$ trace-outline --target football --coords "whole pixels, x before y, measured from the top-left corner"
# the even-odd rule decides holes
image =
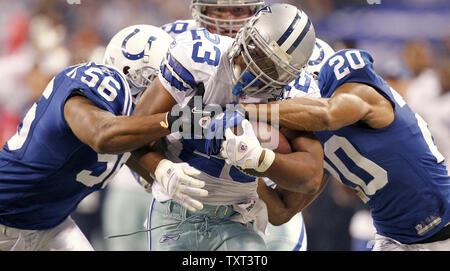
[[[292,152],[292,149],[288,140],[287,137],[276,128],[270,124],[264,122],[250,121],[256,136],[258,139],[262,147],[272,150],[276,153],[287,154]],[[260,177],[264,175],[262,173],[252,169],[244,169],[237,167],[239,170],[247,175],[255,177]],[[239,124],[238,126],[234,127],[234,135],[242,135],[242,128]]]

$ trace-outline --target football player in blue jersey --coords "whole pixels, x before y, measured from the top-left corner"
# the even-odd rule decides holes
[[[112,50],[107,50],[106,59],[112,66],[89,62],[70,67],[56,75],[47,86],[41,97],[31,108],[18,128],[18,132],[7,142],[0,153],[0,250],[92,250],[93,248],[70,217],[80,201],[89,194],[106,186],[110,179],[128,159],[131,151],[170,133],[166,126],[162,126],[160,122],[165,122],[167,113],[151,116],[131,116],[133,109],[133,99],[148,86],[173,39],[157,26],[137,25],[125,29],[117,34],[111,41],[112,45],[118,45],[117,54],[107,54]],[[190,176],[198,174],[196,170],[186,165],[172,164],[170,181],[156,179],[163,182],[165,187],[170,183],[169,194],[176,198],[188,198],[191,192],[200,197],[208,193],[201,188],[205,183]],[[121,55],[120,59],[114,56]]]
[[[186,31],[177,37],[161,67],[161,72],[150,88],[143,96],[137,109],[142,110],[143,115],[166,111],[175,104],[185,105],[195,89],[204,87],[203,102],[223,105],[240,101],[265,101],[274,95],[281,95],[283,87],[300,75],[301,69],[306,63],[311,54],[298,54],[297,47],[302,46],[312,51],[315,38],[313,27],[305,13],[292,6],[279,4],[263,8],[249,23],[241,33],[241,44],[227,37],[215,35],[203,29]],[[256,194],[256,179],[241,172],[236,167],[227,167],[223,159],[206,155],[205,150],[194,140],[181,139],[174,134],[165,139],[163,146],[165,156],[155,154],[152,158],[155,166],[149,169],[157,175],[163,173],[156,169],[168,159],[174,161],[184,161],[202,171],[201,179],[206,181],[206,188],[210,194],[202,200],[206,208],[195,215],[169,199],[160,189],[158,183],[154,183],[152,191],[155,200],[150,210],[149,221],[151,250],[254,250],[265,249],[264,241],[255,233],[256,227],[264,225],[266,211]],[[304,160],[303,166],[287,167],[289,179],[306,178],[315,180],[311,187],[301,187],[303,192],[313,194],[319,190],[321,185],[321,146],[312,138],[304,138],[295,142],[295,151],[290,158]],[[257,86],[253,84],[249,70],[250,66],[257,70],[258,80],[261,84]],[[283,26],[275,29],[270,22],[283,17]],[[243,90],[250,87],[254,92],[244,96]],[[261,32],[268,35],[261,38]],[[302,156],[311,152],[315,154]],[[279,62],[271,62],[276,58]],[[152,94],[151,99],[146,96]],[[254,60],[258,62],[247,63]],[[248,54],[252,54],[248,60]]]
[[[444,163],[444,158],[439,152],[424,120],[410,109],[402,97],[379,76],[374,72],[372,55],[362,50],[351,49],[340,51],[333,55],[320,70],[318,80],[322,98],[301,97],[284,101],[278,101],[280,125],[294,130],[314,131],[324,148],[324,172],[356,190],[357,194],[370,209],[377,232],[375,239],[373,250],[450,250],[450,178]],[[223,145],[222,153],[232,164],[236,164],[235,136],[228,131],[228,136]],[[255,116],[259,109],[254,105],[244,105],[250,116]],[[254,138],[248,138],[247,144],[255,144]],[[267,114],[269,120],[272,114]],[[240,142],[246,142],[243,137]]]

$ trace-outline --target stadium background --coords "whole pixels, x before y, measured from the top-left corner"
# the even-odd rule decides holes
[[[18,0],[0,2],[0,147],[14,134],[20,121],[30,106],[39,96],[51,78],[64,67],[77,63],[92,60],[101,60],[104,47],[112,36],[125,26],[144,23],[160,26],[178,19],[190,19],[189,0]],[[311,18],[318,37],[328,42],[337,50],[345,48],[357,48],[367,50],[374,56],[376,69],[408,102],[429,124],[439,150],[450,160],[450,2],[446,0],[300,0],[273,1],[267,3],[284,2],[293,4],[304,9]],[[336,181],[332,181],[318,199],[304,211],[309,250],[364,250],[370,247],[370,241],[373,231],[369,213],[355,194]],[[73,215],[97,250],[106,250],[105,239],[101,220],[104,191],[85,199]]]

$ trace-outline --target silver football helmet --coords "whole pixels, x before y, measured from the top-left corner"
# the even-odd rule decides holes
[[[113,36],[106,48],[104,56],[104,63],[115,67],[125,74],[127,80],[130,86],[131,93],[134,98],[149,86],[153,79],[158,75],[159,67],[169,48],[173,40],[170,35],[158,27],[150,25],[133,25],[123,29]]]
[[[261,9],[238,33],[229,56],[230,61],[233,72],[233,83],[235,87],[233,91],[234,95],[245,94],[252,97],[267,98],[277,97],[281,95],[283,87],[298,77],[308,61],[313,51],[316,38],[314,28],[308,16],[301,10],[292,5],[279,3],[267,6]]]
[[[322,40],[316,37],[316,41],[313,52],[308,62],[308,66],[306,68],[307,71],[316,78],[317,78],[318,75],[322,67],[329,58],[335,54],[334,50],[329,44]]]
[[[220,34],[224,35],[233,36],[233,33],[236,34],[236,29],[239,29],[245,25],[252,16],[240,19],[217,18],[210,16],[206,15],[206,8],[209,7],[249,7],[252,15],[253,15],[266,4],[264,0],[191,0],[190,8],[192,17],[194,19],[203,27],[207,28],[208,26],[216,29],[216,34]]]

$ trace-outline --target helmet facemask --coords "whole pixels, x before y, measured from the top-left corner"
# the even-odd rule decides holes
[[[194,0],[191,4],[191,10],[192,16],[195,20],[199,22],[202,27],[207,28],[211,28],[215,29],[215,34],[225,35],[229,36],[234,37],[237,31],[243,27],[250,20],[251,16],[264,6],[264,1],[260,0],[253,0],[235,1],[231,0],[225,1],[216,1]],[[224,8],[242,8],[246,7],[250,8],[250,13],[247,17],[235,19],[221,18],[214,17],[206,14],[207,9],[208,7],[217,8],[223,7]]]
[[[267,43],[250,22],[249,25],[241,29],[237,36],[230,55],[230,59],[233,70],[233,83],[236,87],[233,91],[234,95],[243,94],[258,98],[276,98],[280,96],[283,88],[298,77],[303,67],[295,67],[289,63],[291,57],[282,50],[275,41]],[[240,55],[245,64],[245,68],[242,72],[240,65],[236,61]]]
[[[125,66],[123,73],[124,71],[124,73],[128,82],[129,82],[132,95],[134,95],[146,89],[158,75],[159,71],[149,66],[144,66],[137,70],[135,70]]]

